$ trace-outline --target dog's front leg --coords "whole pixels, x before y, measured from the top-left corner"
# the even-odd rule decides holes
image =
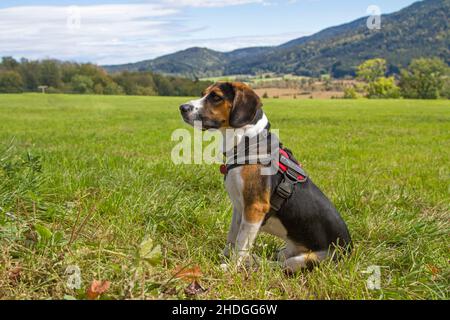
[[[238,235],[236,240],[235,251],[237,255],[237,261],[239,267],[244,262],[248,262],[250,251],[255,241],[257,235],[259,231],[264,220],[266,214],[270,208],[270,204],[268,200],[268,196],[260,199],[256,200],[252,203],[247,203],[244,208],[244,212],[242,218]]]
[[[255,241],[257,235],[261,227],[262,221],[256,222],[250,222],[246,221],[244,216],[241,222],[238,235],[236,241],[235,247],[235,251],[237,255],[237,262],[238,266],[242,265],[249,258],[249,254],[252,247]]]
[[[238,208],[234,207],[233,208],[233,213],[232,220],[230,228],[227,239],[227,244],[223,252],[224,256],[229,258],[230,256],[230,252],[234,250],[237,238],[239,231],[242,218],[242,214]]]
[[[230,242],[235,239],[234,254],[232,258],[237,260],[237,264],[242,266],[243,262],[248,262],[249,254],[266,214],[270,209],[270,182],[268,176],[261,176],[260,165],[243,166],[240,170],[233,170],[227,178],[227,189],[234,206],[237,219],[233,221],[232,231],[229,235]],[[235,236],[236,229],[238,229],[237,235]],[[238,223],[239,227],[235,228]]]

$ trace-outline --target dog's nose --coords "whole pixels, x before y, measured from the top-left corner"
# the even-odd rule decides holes
[[[182,113],[186,113],[191,111],[193,110],[193,106],[190,104],[184,104],[180,106],[180,110]]]

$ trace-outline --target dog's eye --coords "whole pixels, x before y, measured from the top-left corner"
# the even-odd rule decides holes
[[[215,102],[219,102],[223,100],[224,99],[220,96],[214,93],[211,94],[211,99]]]

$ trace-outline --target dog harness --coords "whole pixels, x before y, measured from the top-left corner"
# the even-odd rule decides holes
[[[281,176],[278,185],[274,186],[270,201],[271,209],[266,215],[263,225],[265,224],[270,217],[279,212],[285,203],[292,195],[297,184],[305,183],[308,179],[308,175],[299,163],[294,157],[291,151],[284,147],[280,142],[279,147],[279,159],[275,163],[277,167],[277,175]],[[228,161],[220,166],[220,172],[226,177],[229,172],[235,168],[249,164],[261,164],[265,166],[270,166],[267,161],[263,161],[256,156],[256,160],[250,161],[251,155],[248,154],[248,149],[246,146],[243,158],[239,157],[237,150],[238,150],[236,146],[234,149],[235,152],[231,162]],[[271,137],[270,131],[264,138],[270,141]],[[236,161],[240,158],[245,160],[243,161]],[[267,131],[270,127],[268,124]]]

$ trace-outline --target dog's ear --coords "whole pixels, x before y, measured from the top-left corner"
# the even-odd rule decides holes
[[[252,89],[246,85],[241,83],[231,83],[234,91],[234,97],[232,109],[230,115],[229,123],[231,127],[235,128],[239,128],[244,126],[252,122],[256,115],[257,110],[262,107],[262,103],[260,99],[256,93]]]

